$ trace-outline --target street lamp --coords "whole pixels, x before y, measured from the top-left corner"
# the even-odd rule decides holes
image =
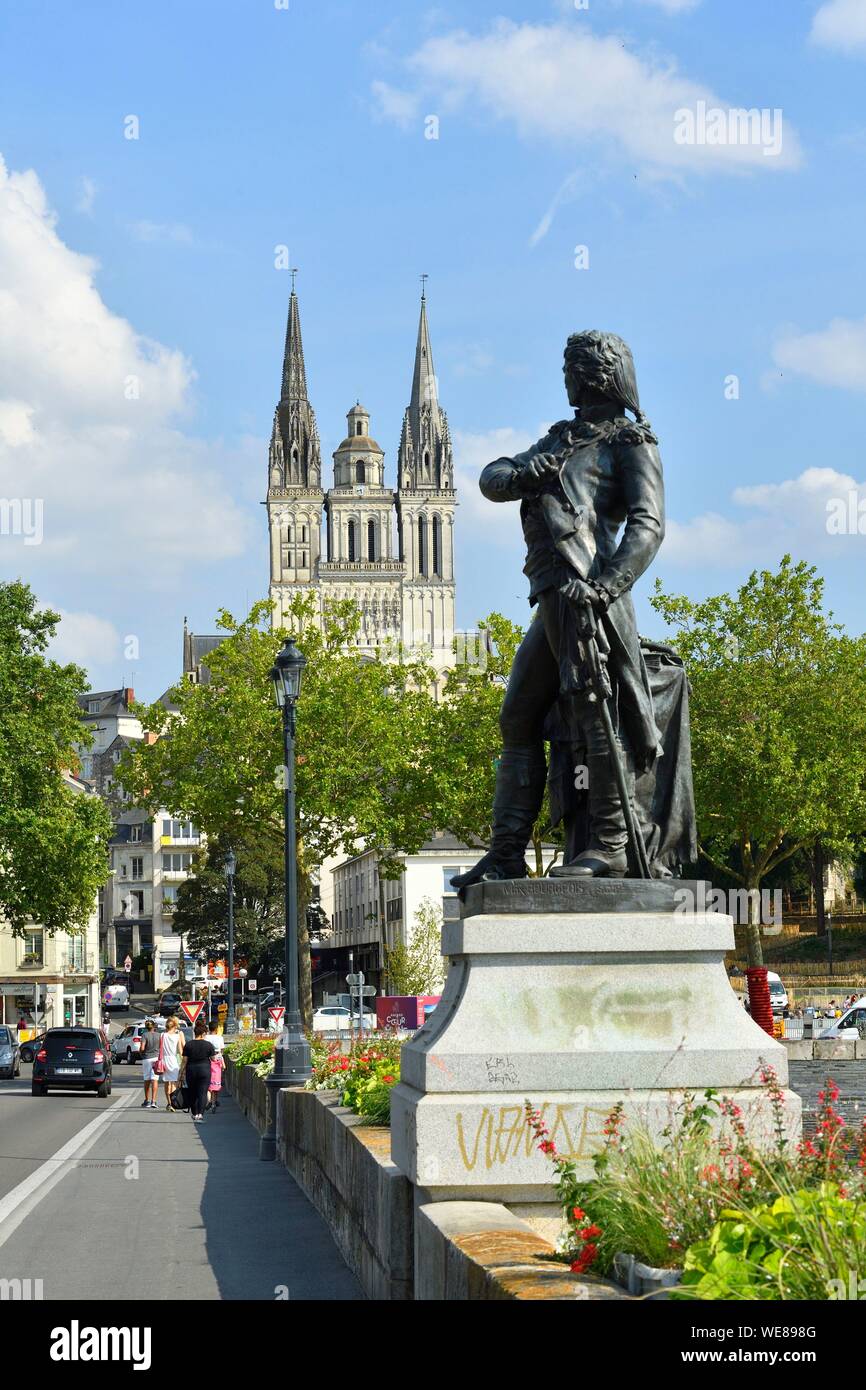
[[[234,1020],[234,918],[233,914],[234,880],[236,865],[236,857],[234,851],[230,848],[226,855],[223,868],[227,883],[228,903],[228,983],[227,1014],[226,1019],[228,1032],[233,1033],[233,1026],[230,1021]]]
[[[268,1127],[260,1141],[260,1159],[273,1160],[276,1156],[276,1125],[277,1095],[280,1088],[304,1083],[312,1074],[310,1049],[302,1030],[299,997],[298,927],[294,771],[295,706],[299,698],[306,661],[290,636],[283,645],[270,672],[277,704],[282,713],[284,753],[285,915],[285,973],[286,987],[283,1029],[275,1048],[273,1073],[268,1077],[270,1100],[268,1111]]]

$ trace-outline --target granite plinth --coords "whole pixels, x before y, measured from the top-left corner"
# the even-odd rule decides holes
[[[593,1153],[602,1145],[604,1118],[621,1102],[627,1115],[659,1133],[670,1125],[684,1094],[712,1087],[737,1101],[753,1134],[771,1136],[773,1119],[759,1074],[772,1065],[783,1088],[788,1084],[785,1047],[762,1031],[743,1010],[727,979],[723,956],[733,945],[733,919],[718,913],[665,910],[526,910],[522,897],[514,910],[502,883],[477,885],[485,912],[475,912],[469,889],[463,918],[443,924],[443,952],[451,962],[441,1002],[422,1029],[402,1049],[401,1080],[392,1097],[392,1157],[429,1200],[551,1201],[551,1166],[534,1145],[525,1121],[524,1099],[541,1109],[559,1150],[573,1157],[582,1176],[591,1177]],[[784,1107],[790,1136],[799,1133],[799,1098],[785,1090]],[[558,891],[536,884],[558,908],[562,901]],[[569,894],[587,887],[580,882],[559,880]]]

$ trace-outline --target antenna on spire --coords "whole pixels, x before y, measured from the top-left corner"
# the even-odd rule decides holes
[[[296,293],[295,292],[295,278],[298,273],[298,268],[292,268],[290,273],[292,278],[292,294]]]
[[[428,274],[420,274],[420,278],[422,285],[422,301],[426,300],[426,282],[429,278]]]

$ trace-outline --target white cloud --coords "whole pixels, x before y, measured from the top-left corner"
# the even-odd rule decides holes
[[[805,376],[821,384],[857,391],[866,391],[866,318],[858,320],[835,318],[826,328],[812,332],[801,332],[795,329],[786,331],[774,345],[773,360],[780,369]],[[775,375],[768,380],[776,381]]]
[[[832,513],[856,514],[860,504],[866,514],[866,484],[830,468],[809,468],[794,479],[735,488],[731,499],[738,512],[733,517],[710,511],[683,523],[669,519],[659,562],[677,567],[701,569],[767,565],[788,552],[812,560],[839,558],[841,543],[862,538],[855,529],[839,535],[827,523]]]
[[[866,0],[828,0],[819,7],[814,17],[811,32],[811,39],[822,46],[845,51],[866,49]]]
[[[80,191],[76,206],[77,211],[88,216],[92,215],[97,191],[97,186],[93,180],[85,176],[80,180]]]
[[[49,646],[49,657],[61,663],[75,663],[86,668],[93,666],[110,665],[120,658],[121,638],[112,623],[92,613],[84,611],[70,612],[48,600],[40,603],[40,608],[49,608],[60,614],[61,620],[57,627],[56,633]]]
[[[407,103],[411,94],[441,115],[468,106],[511,124],[527,139],[552,141],[571,151],[598,153],[600,146],[657,174],[795,168],[800,160],[799,142],[793,127],[783,120],[781,144],[773,158],[768,156],[769,139],[731,135],[712,143],[709,138],[680,144],[674,134],[684,126],[679,112],[719,111],[733,127],[736,111],[701,83],[680,74],[673,60],[662,61],[633,52],[620,38],[595,36],[585,24],[518,24],[501,18],[482,35],[459,30],[428,39],[404,64],[413,80],[413,92],[400,94]],[[386,84],[376,83],[373,89],[384,115],[390,114],[379,90]],[[768,100],[770,89],[754,93],[755,102]],[[401,119],[399,108],[391,118]]]
[[[455,484],[460,502],[461,524],[466,531],[481,526],[486,540],[519,548],[523,545],[518,504],[493,504],[481,494],[478,483],[482,469],[490,462],[500,457],[512,457],[526,449],[545,433],[547,426],[542,426],[536,436],[509,427],[497,428],[482,433],[454,432]]]
[[[95,285],[96,263],[62,243],[40,181],[34,172],[9,173],[0,159],[0,497],[43,499],[44,541],[26,550],[28,577],[41,568],[40,588],[60,592],[50,572],[62,565],[65,585],[84,572],[165,585],[189,566],[218,562],[243,551],[249,528],[213,468],[214,460],[226,454],[222,446],[186,435],[177,423],[190,408],[189,395],[195,373],[181,352],[140,336],[129,322],[106,307]],[[2,559],[19,567],[23,555],[9,540]]]
[[[417,117],[419,109],[419,95],[398,89],[383,81],[373,81],[372,91],[381,115],[404,128],[408,127]]]

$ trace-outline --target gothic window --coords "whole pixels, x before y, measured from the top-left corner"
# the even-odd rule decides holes
[[[429,452],[425,450],[423,457],[423,468],[425,477],[430,477],[430,459]]]
[[[292,543],[292,527],[287,525],[286,532],[286,539],[287,543]]]
[[[353,563],[356,559],[356,524],[354,520],[349,520],[348,525],[348,560]]]
[[[375,522],[370,518],[367,529],[368,533],[368,558],[371,562],[376,560],[375,527]]]
[[[438,516],[434,516],[432,522],[432,574],[441,578],[442,573],[441,560],[441,521]]]
[[[301,552],[301,568],[306,568],[307,560],[306,552]]]
[[[302,526],[301,531],[301,539],[302,543],[305,543],[307,539],[307,533],[306,526]]]
[[[356,426],[356,435],[361,437],[362,433],[362,425],[361,421],[357,421]]]
[[[425,517],[419,515],[418,524],[418,573],[421,575],[426,575],[428,570],[427,561],[427,526]]]
[[[356,464],[356,483],[365,483],[365,467],[363,461],[358,461]]]

